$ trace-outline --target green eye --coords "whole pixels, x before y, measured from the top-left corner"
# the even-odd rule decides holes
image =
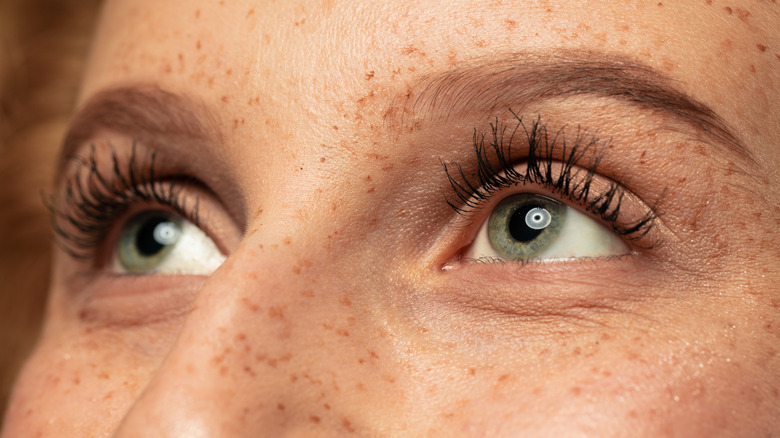
[[[125,270],[132,273],[140,273],[154,270],[174,249],[182,234],[182,221],[174,216],[160,212],[137,215],[129,221],[121,236],[118,251],[118,257],[121,267]]]
[[[623,240],[592,217],[551,198],[533,193],[519,193],[507,197],[496,206],[489,218],[479,231],[466,254],[467,259],[486,262],[499,260],[504,261],[547,261],[571,259],[608,257],[629,254],[630,250]]]
[[[566,206],[554,200],[540,195],[530,194],[518,194],[507,197],[499,203],[490,217],[488,224],[488,238],[491,246],[499,254],[500,258],[510,260],[526,260],[534,257],[545,250],[559,237],[561,229],[566,219]]]

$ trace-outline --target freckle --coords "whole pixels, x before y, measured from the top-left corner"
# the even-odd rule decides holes
[[[688,179],[684,177],[679,179],[678,180],[678,184],[681,184],[686,182],[687,180]]]
[[[367,81],[372,79],[374,77],[375,73],[372,69],[371,71],[367,72],[365,76]]]
[[[229,101],[229,100],[228,96],[223,96],[222,95],[221,100],[224,103],[228,103]]]
[[[336,333],[341,336],[348,337],[350,336],[349,332],[347,330],[343,329],[338,329]]]
[[[471,368],[469,369],[469,373],[471,376],[475,376],[476,372],[476,369],[475,368]]]
[[[286,410],[285,409],[285,407],[282,403],[278,403],[277,406],[277,410],[282,411]]]
[[[498,378],[498,382],[502,382],[505,381],[510,378],[510,374],[505,374],[503,375],[502,375]]]
[[[373,351],[369,351],[370,356],[375,359],[379,359],[379,356]]]
[[[360,358],[359,360],[358,358],[358,363],[360,364],[364,364],[365,362],[366,361],[362,358]]]
[[[705,0],[705,4],[710,5],[712,5],[712,0]]]
[[[234,338],[238,341],[241,342],[246,340],[246,336],[244,333],[240,333]]]
[[[307,298],[313,298],[315,295],[314,291],[311,289],[306,289],[301,292],[301,295]]]
[[[269,308],[268,313],[269,317],[276,319],[284,319],[284,312],[283,308],[277,306],[273,306]]]
[[[200,18],[201,13],[200,9],[199,9],[195,11],[195,19]]]
[[[727,6],[723,9],[729,14],[732,14],[733,12],[732,8]]]
[[[164,68],[164,72],[167,74],[170,74],[172,71],[172,66],[170,64],[166,64]]]
[[[346,297],[342,297],[339,299],[339,303],[344,306],[348,307],[352,305],[352,303],[350,299]]]
[[[299,275],[301,273],[301,269],[300,266],[296,265],[294,266],[293,266],[292,270],[294,274]]]
[[[80,385],[80,379],[79,377],[75,377],[73,380],[73,384],[77,386]]]
[[[323,406],[326,410],[330,410],[331,408],[331,407],[328,403],[324,403]]]
[[[573,395],[578,396],[580,395],[582,391],[581,388],[577,387],[572,387],[570,391]]]
[[[247,18],[248,18],[254,14],[255,12],[255,10],[254,9],[250,9],[247,14],[246,17]]]
[[[229,69],[225,72],[226,76],[231,76],[233,72],[233,70],[231,69]]]
[[[573,356],[574,355],[576,356],[581,354],[581,349],[580,347],[576,347],[573,352]]]
[[[252,312],[256,313],[260,310],[260,306],[257,305],[253,303],[246,298],[242,298],[242,302],[248,307],[249,307]]]
[[[656,5],[659,7],[663,7],[663,3],[660,3],[660,2]]]
[[[740,8],[736,8],[735,10],[739,19],[744,22],[748,24],[748,18],[751,14],[750,12],[744,9]]]
[[[278,361],[275,359],[269,359],[267,362],[269,366],[270,366],[273,368],[277,368]]]
[[[248,366],[244,366],[244,372],[250,375],[250,376],[255,377],[256,375],[256,373]]]
[[[756,44],[756,48],[761,52],[765,52],[767,50],[767,46],[763,44]]]
[[[353,433],[355,432],[355,428],[351,425],[351,423],[348,419],[344,418],[342,418],[342,425],[348,432]]]
[[[99,379],[106,380],[110,378],[109,374],[105,372],[101,372],[98,376]]]
[[[202,46],[201,42],[199,39],[196,43],[196,48],[197,50],[201,50]]]
[[[309,420],[314,423],[320,423],[321,419],[319,417],[312,415],[310,415]]]
[[[504,21],[506,28],[510,30],[514,30],[517,25],[517,22],[514,20],[509,19],[505,19]]]
[[[225,366],[221,366],[220,369],[220,375],[224,376],[227,375],[228,371],[227,367]]]
[[[375,188],[373,187],[371,188],[370,188],[365,192],[368,193],[373,193],[375,192]]]

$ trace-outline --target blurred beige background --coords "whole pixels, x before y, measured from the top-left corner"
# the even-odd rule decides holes
[[[49,192],[58,148],[74,104],[80,76],[100,2],[95,0],[0,0],[0,412],[4,412],[13,381],[21,363],[34,345],[45,304],[51,241],[48,225],[48,214],[42,200]]]

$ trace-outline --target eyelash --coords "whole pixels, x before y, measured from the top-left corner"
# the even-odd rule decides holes
[[[178,175],[161,177],[158,171],[157,153],[153,151],[139,158],[135,142],[128,161],[122,162],[114,148],[110,146],[111,171],[99,170],[96,148],[92,146],[87,157],[73,157],[77,167],[72,177],[67,180],[61,201],[56,195],[46,199],[57,244],[72,257],[82,260],[94,259],[110,232],[113,224],[134,205],[148,203],[169,208],[194,224],[199,226],[198,203],[196,198],[194,205],[187,207],[185,202],[187,198],[182,193],[182,183],[192,184],[191,178]]]
[[[492,138],[489,145],[485,144],[486,134],[474,131],[473,141],[477,160],[477,171],[469,178],[459,163],[448,164],[441,161],[457,201],[447,199],[447,203],[459,214],[470,220],[497,193],[509,188],[530,183],[544,187],[556,194],[582,206],[586,211],[599,217],[610,226],[615,233],[632,242],[637,242],[651,231],[658,216],[654,207],[636,221],[629,223],[619,220],[625,190],[620,184],[610,181],[606,190],[599,194],[591,193],[591,186],[602,157],[597,156],[585,167],[586,175],[575,180],[579,173],[578,164],[590,149],[599,146],[599,140],[578,129],[574,145],[568,145],[562,129],[551,138],[540,118],[535,119],[529,131],[521,117],[513,113],[518,122],[506,139],[509,128],[498,121],[490,125]],[[524,131],[528,150],[526,171],[518,171],[511,155],[515,135]],[[562,157],[559,162],[553,158],[559,149]],[[553,175],[556,169],[560,172],[557,177]]]

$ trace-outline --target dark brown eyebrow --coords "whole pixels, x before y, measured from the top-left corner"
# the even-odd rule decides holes
[[[516,54],[507,58],[476,63],[472,66],[462,67],[424,78],[408,88],[394,99],[385,115],[385,123],[391,129],[411,128],[425,120],[442,120],[475,113],[485,118],[506,110],[520,111],[530,103],[552,98],[583,96],[612,98],[648,110],[663,113],[694,128],[699,139],[707,143],[721,145],[750,164],[755,164],[753,154],[738,138],[719,115],[709,107],[675,88],[673,81],[654,69],[625,58],[596,53],[562,51],[552,54]]]
[[[221,137],[215,121],[203,105],[185,97],[162,89],[153,85],[133,85],[104,90],[91,97],[75,117],[65,138],[61,154],[58,174],[61,174],[66,161],[100,129],[116,130],[152,147],[158,146],[163,142],[170,144],[180,144],[196,148],[215,144]]]

